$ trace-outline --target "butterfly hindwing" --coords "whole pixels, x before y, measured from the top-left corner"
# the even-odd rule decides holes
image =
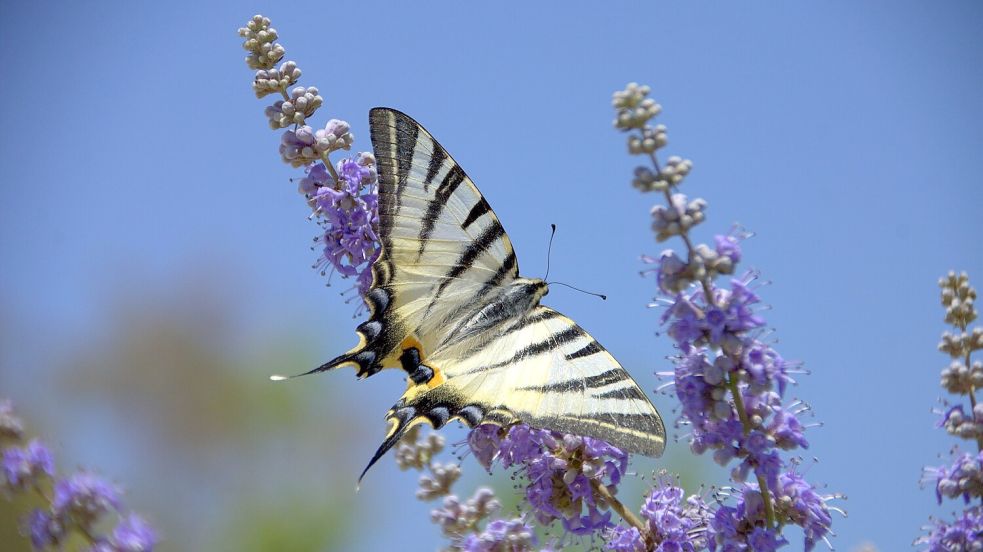
[[[629,452],[660,456],[665,446],[665,430],[660,416],[645,394],[612,355],[574,321],[552,309],[540,306],[508,326],[500,327],[491,338],[470,347],[466,355],[456,349],[438,350],[423,362],[442,373],[444,379],[439,386],[413,385],[388,414],[393,434],[421,419],[437,427],[456,417],[471,427],[481,423],[504,425],[521,421],[535,427],[599,438]]]

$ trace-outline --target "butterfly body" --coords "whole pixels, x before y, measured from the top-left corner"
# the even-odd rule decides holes
[[[589,334],[568,318],[540,303],[550,289],[544,280],[520,277],[515,253],[500,221],[472,181],[430,134],[411,118],[393,109],[377,108],[370,111],[370,125],[379,176],[379,235],[382,253],[372,267],[373,283],[364,297],[371,316],[357,328],[359,345],[311,372],[353,366],[359,377],[369,377],[384,368],[399,368],[407,373],[408,389],[386,415],[391,427],[369,466],[394,445],[408,428],[426,422],[438,428],[455,418],[468,425],[525,423],[536,427],[601,438],[627,451],[659,456],[664,448],[665,434],[661,416],[621,365]]]

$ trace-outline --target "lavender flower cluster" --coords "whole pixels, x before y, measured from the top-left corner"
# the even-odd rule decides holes
[[[969,330],[978,313],[975,308],[976,290],[970,285],[967,273],[951,272],[939,281],[942,305],[946,308],[945,322],[955,330],[944,332],[938,349],[950,357],[950,364],[941,371],[940,385],[954,397],[955,404],[949,403],[938,424],[951,435],[975,443],[976,452],[953,452],[954,458],[950,466],[925,467],[921,481],[934,486],[937,500],[962,498],[965,504],[983,499],[983,404],[977,403],[975,393],[983,384],[983,362],[971,358],[972,354],[983,349],[983,328],[977,326]],[[951,522],[933,518],[925,528],[926,534],[916,540],[915,544],[932,552],[983,551],[983,509],[978,505],[966,508]],[[969,401],[969,412],[965,408],[964,399]]]
[[[678,191],[692,169],[692,161],[671,156],[663,168],[656,153],[668,144],[666,126],[650,124],[662,108],[648,96],[650,88],[632,83],[614,95],[615,127],[628,133],[628,153],[645,157],[648,163],[636,169],[633,184],[642,191],[659,193],[665,201],[652,208],[652,228],[659,243],[677,236],[684,244],[682,254],[668,248],[653,263],[659,294],[653,306],[665,307],[661,320],[679,352],[673,359],[675,370],[671,373],[677,398],[682,404],[680,424],[689,428],[689,445],[696,455],[711,451],[716,462],[731,469],[733,503],[719,505],[707,530],[709,550],[773,550],[788,543],[782,535],[784,525],[799,525],[805,534],[805,550],[810,550],[830,532],[831,518],[827,502],[837,495],[822,495],[795,470],[795,464],[781,453],[809,447],[800,417],[809,408],[797,401],[787,402],[785,395],[794,374],[803,372],[797,364],[787,361],[759,336],[764,325],[754,272],[748,271],[721,286],[717,277],[733,275],[742,256],[741,233],[715,236],[714,245],[694,244],[689,232],[705,220],[706,200],[688,198]]]
[[[312,210],[311,216],[323,229],[315,240],[321,252],[313,267],[329,277],[336,272],[345,278],[356,277],[355,288],[361,296],[371,285],[371,266],[380,253],[377,234],[378,222],[377,176],[373,154],[365,152],[332,163],[330,155],[340,150],[350,150],[354,140],[348,123],[338,119],[330,119],[324,128],[315,129],[306,122],[324,102],[317,88],[295,86],[302,73],[294,61],[281,62],[285,54],[285,48],[277,42],[278,34],[267,17],[256,15],[238,33],[244,39],[243,47],[248,53],[246,64],[255,71],[253,90],[258,98],[279,94],[281,98],[264,109],[269,125],[274,130],[288,129],[282,135],[280,147],[281,160],[293,167],[304,169],[305,175],[299,182],[299,190]]]
[[[478,461],[488,470],[496,459],[506,469],[514,467],[526,477],[525,498],[538,522],[546,526],[559,519],[566,531],[576,535],[585,535],[610,528],[612,514],[608,507],[628,467],[628,455],[610,444],[596,439],[531,428],[522,423],[505,430],[496,425],[481,425],[469,433],[468,442]]]
[[[32,492],[43,498],[48,507],[35,509],[25,517],[23,527],[35,550],[60,550],[73,534],[79,534],[88,542],[88,552],[151,552],[158,542],[156,532],[144,519],[133,513],[124,516],[122,512],[121,491],[114,485],[90,472],[80,471],[64,478],[57,478],[53,456],[48,448],[37,438],[25,443],[23,422],[16,416],[10,401],[3,399],[0,403],[0,445],[2,449],[2,491],[8,496]],[[109,514],[116,514],[119,519],[111,534],[99,535],[95,526]]]

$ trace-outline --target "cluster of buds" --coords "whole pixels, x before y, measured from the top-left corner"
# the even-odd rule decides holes
[[[283,58],[285,51],[282,45],[275,42],[278,37],[277,31],[271,27],[270,19],[256,14],[244,27],[239,29],[239,35],[245,39],[242,47],[250,53],[246,58],[246,62],[250,68],[259,70],[272,69],[279,60]]]
[[[939,280],[939,285],[941,289],[941,303],[946,308],[945,323],[964,329],[977,318],[974,302],[976,298],[976,291],[969,283],[968,275],[964,272],[957,275],[954,271],[950,271],[947,275]]]
[[[945,414],[940,424],[949,433],[960,438],[965,439],[978,440],[983,437],[983,404],[978,404],[972,407],[972,412],[968,415],[964,410],[964,406],[960,404],[949,409]]]
[[[643,271],[643,274],[655,272],[660,290],[666,293],[678,293],[705,279],[712,279],[720,275],[732,275],[741,256],[739,240],[746,236],[740,235],[719,235],[714,238],[716,243],[714,249],[704,243],[695,245],[688,261],[684,260],[672,249],[663,250],[658,259],[643,255],[642,259],[645,263],[658,265],[655,269]]]
[[[253,89],[257,98],[262,98],[269,94],[280,93],[296,83],[299,79],[302,73],[294,61],[287,61],[280,65],[279,69],[258,70],[254,78]]]
[[[692,169],[692,161],[675,156],[668,158],[664,166],[658,171],[654,171],[650,168],[645,166],[636,167],[632,185],[644,193],[654,191],[663,192],[672,187],[679,185]]]
[[[270,127],[274,129],[286,128],[293,125],[304,125],[306,121],[323,103],[323,98],[319,95],[317,87],[296,87],[290,91],[289,100],[281,100],[266,108],[265,113],[269,121]],[[347,143],[350,147],[351,142]]]
[[[501,508],[501,504],[492,490],[486,487],[479,487],[471,498],[462,503],[456,495],[449,495],[444,499],[442,507],[431,511],[431,520],[440,527],[445,536],[454,539],[462,539],[474,531],[483,520],[499,512]]]
[[[704,210],[708,207],[704,199],[698,198],[690,201],[683,193],[672,194],[669,205],[658,204],[652,208],[651,212],[653,219],[652,228],[656,235],[656,240],[662,242],[674,236],[685,234],[692,228],[705,220]]]
[[[941,504],[943,498],[963,498],[966,502],[983,497],[983,451],[976,454],[964,453],[957,457],[951,466],[945,466],[926,469],[923,482],[933,482],[935,487],[937,500]]]
[[[651,90],[649,86],[635,83],[629,83],[625,90],[614,92],[612,104],[616,111],[616,117],[613,123],[617,128],[624,130],[645,129],[649,121],[661,113],[662,107],[652,99],[647,97]]]
[[[329,154],[338,150],[349,150],[354,140],[347,122],[331,118],[323,129],[315,130],[309,126],[302,126],[294,130],[287,130],[281,139],[280,152],[283,161],[295,167],[306,167],[326,159]]]

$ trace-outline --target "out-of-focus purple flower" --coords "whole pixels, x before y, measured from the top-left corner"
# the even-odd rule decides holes
[[[114,530],[111,539],[114,552],[151,552],[158,542],[158,537],[155,530],[140,516],[132,513],[120,522]]]
[[[715,243],[715,250],[717,254],[729,258],[733,264],[738,263],[741,259],[742,252],[738,238],[731,235],[717,235],[714,237]]]
[[[916,540],[914,544],[930,552],[951,552],[976,551],[983,550],[983,508],[976,506],[967,509],[953,521],[948,523],[942,520],[932,520],[930,525],[925,527],[927,534]]]
[[[533,528],[517,517],[511,520],[498,519],[491,521],[481,533],[468,535],[461,543],[460,549],[467,552],[523,552],[532,551],[537,541]]]
[[[3,398],[0,402],[0,439],[19,440],[23,437],[23,422],[15,415],[12,401]]]
[[[76,520],[79,524],[86,525],[93,523],[104,514],[112,510],[118,510],[121,504],[120,495],[118,488],[99,477],[89,472],[82,471],[55,483],[52,504],[53,510],[58,517],[66,516]]]
[[[66,533],[62,522],[49,513],[40,509],[35,509],[26,517],[25,528],[27,533],[30,537],[32,545],[37,551],[59,543]]]
[[[967,504],[973,498],[983,497],[983,450],[975,454],[971,453],[964,453],[956,458],[951,467],[942,466],[925,468],[923,481],[934,481],[937,500],[941,504],[943,497],[950,498],[962,497]]]
[[[54,476],[54,460],[49,450],[38,440],[34,439],[25,448],[15,447],[9,447],[3,451],[2,467],[6,482],[6,486],[11,489],[20,489],[34,484],[41,476]]]

